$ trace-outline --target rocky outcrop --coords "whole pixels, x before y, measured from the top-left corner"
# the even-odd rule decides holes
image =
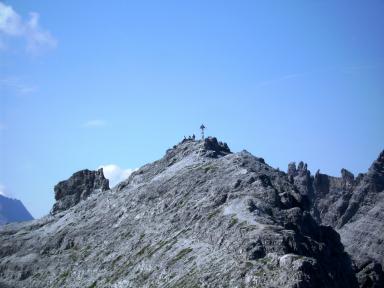
[[[59,182],[54,188],[55,198],[56,202],[53,207],[51,213],[54,214],[68,209],[76,205],[81,201],[89,197],[92,193],[96,192],[109,190],[109,180],[105,178],[103,172],[102,168],[97,171],[83,170],[75,173],[67,180]]]
[[[32,216],[20,200],[14,199],[9,198],[2,195],[0,195],[0,225],[3,225],[8,223],[26,221],[33,220]]]
[[[203,154],[208,157],[212,157],[215,158],[219,156],[224,156],[231,153],[231,152],[227,144],[228,143],[218,142],[217,138],[213,137],[209,137],[204,139]]]
[[[369,283],[375,279],[381,279],[381,287],[384,287],[383,272],[382,267],[384,267],[384,151],[379,156],[377,160],[373,162],[367,173],[354,183],[354,187],[348,195],[349,199],[345,205],[345,210],[337,227],[348,252],[352,255],[357,266],[360,271],[367,271],[366,267],[375,267],[371,271],[380,276],[368,278],[367,283]],[[381,273],[379,268],[379,263],[381,267]]]
[[[267,165],[262,158],[255,157],[246,151],[232,154],[227,146],[210,137],[202,141],[184,141],[168,151],[164,157],[135,171],[128,179],[109,191],[92,195],[64,212],[51,215],[29,223],[14,225],[7,225],[0,229],[0,284],[16,287],[251,287],[288,287],[292,288],[317,287],[358,287],[349,256],[345,253],[338,234],[332,228],[319,225],[312,217],[305,203],[306,197],[288,178],[286,174]],[[61,185],[60,195],[74,195],[66,193],[67,186],[70,191],[85,191],[76,186],[96,188],[101,186],[72,180],[71,184]]]
[[[311,201],[312,201],[313,197],[312,181],[310,172],[307,168],[307,164],[301,161],[296,168],[296,164],[297,163],[293,162],[288,165],[288,178],[291,183],[294,184],[295,189],[297,189],[303,199],[302,204],[305,209],[309,210]]]
[[[340,227],[342,219],[350,199],[351,193],[354,187],[354,181],[349,179],[354,179],[352,174],[352,178],[338,177],[334,177],[322,174],[318,171],[314,177],[312,188],[314,192],[313,202],[313,210],[316,215],[317,220],[324,225],[329,225],[336,228]],[[348,171],[344,169],[341,171]]]
[[[367,262],[360,266],[358,269],[357,275],[359,286],[363,288],[367,288],[369,287],[376,288],[380,288],[384,287],[384,274],[382,268],[382,266],[378,263],[374,261],[367,261]]]
[[[352,256],[359,282],[361,287],[384,287],[383,272],[382,268],[384,265],[384,228],[384,150],[373,163],[366,174],[360,174],[355,178],[353,174],[345,169],[341,169],[341,177],[334,177],[322,174],[318,171],[314,177],[310,175],[304,178],[297,173],[293,173],[295,170],[291,163],[288,167],[288,177],[293,177],[293,180],[300,192],[305,194],[305,191],[313,191],[310,203],[312,216],[321,224],[334,227],[340,235],[347,252]]]

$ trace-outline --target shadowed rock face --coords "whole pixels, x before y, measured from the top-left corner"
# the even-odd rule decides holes
[[[203,154],[208,157],[212,157],[215,158],[219,156],[224,156],[231,153],[231,152],[227,144],[227,143],[220,142],[219,143],[215,137],[209,137],[205,139],[204,140],[204,145]]]
[[[67,180],[59,182],[54,188],[56,202],[53,207],[51,213],[54,214],[68,209],[76,205],[81,201],[86,199],[90,194],[96,191],[104,191],[109,190],[109,180],[105,178],[103,173],[103,169],[99,169],[98,171],[83,170],[75,173]]]
[[[318,172],[314,176],[307,176],[303,182],[303,176],[295,175],[294,180],[300,191],[312,190],[313,192],[310,198],[311,213],[318,222],[324,225],[329,225],[335,228],[339,233],[347,251],[353,258],[359,281],[361,287],[384,287],[384,274],[382,268],[384,265],[384,150],[373,163],[366,174],[360,174],[355,178],[353,174],[345,169],[341,169],[341,177],[332,177]],[[288,168],[288,175],[292,174],[293,167],[291,164]]]
[[[68,183],[60,186],[56,194],[66,197],[86,191],[87,198],[64,211],[28,223],[4,226],[0,231],[0,283],[12,287],[244,287],[288,287],[292,288],[317,287],[358,287],[349,257],[344,251],[339,235],[330,227],[320,226],[312,217],[306,203],[310,196],[304,194],[286,174],[267,165],[262,158],[255,157],[246,151],[231,154],[227,145],[222,144],[212,137],[202,141],[187,140],[169,149],[163,158],[142,167],[114,188],[102,193],[89,193],[89,187],[99,189],[94,180],[76,181],[72,176]],[[300,177],[307,177],[306,167],[299,165]]]

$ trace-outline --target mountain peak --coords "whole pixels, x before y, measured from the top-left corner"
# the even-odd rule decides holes
[[[4,283],[12,287],[40,287],[44,286],[89,287],[247,287],[357,287],[357,275],[362,288],[368,283],[381,283],[381,260],[377,259],[365,266],[359,263],[375,256],[372,251],[381,251],[382,235],[381,208],[378,193],[370,193],[371,185],[346,185],[346,180],[354,178],[349,171],[343,170],[342,177],[333,177],[318,173],[312,177],[305,163],[290,164],[288,175],[266,164],[262,158],[258,158],[245,151],[232,154],[228,146],[211,136],[199,141],[190,136],[169,149],[161,159],[144,165],[113,189],[109,189],[102,170],[96,171],[82,170],[55,186],[56,211],[64,211],[23,225],[3,227],[0,232],[0,269]],[[355,268],[341,243],[339,234],[332,228],[337,226],[342,216],[348,230],[354,227],[375,232],[375,238],[368,238],[361,233],[350,233],[346,230],[339,230],[348,252],[359,265]],[[375,239],[375,243],[356,252],[353,243],[368,243],[367,239]],[[97,191],[106,191],[94,197],[87,197]],[[354,225],[356,219],[365,225],[358,227]],[[349,240],[354,234],[357,238],[351,244]],[[328,221],[332,227],[319,225]],[[356,203],[369,203],[359,208]],[[371,203],[378,203],[371,211]],[[359,195],[370,196],[362,200]]]
[[[212,158],[216,158],[218,157],[227,155],[232,153],[226,142],[218,141],[216,137],[208,136],[210,137],[205,138],[201,140],[196,140],[192,137],[184,138],[181,142],[176,145],[174,145],[172,149],[167,150],[167,154],[173,152],[173,154],[181,154],[185,156],[191,153],[195,153],[201,155],[199,156],[204,156]]]
[[[383,175],[384,175],[384,149],[379,155],[377,159],[373,162],[369,170],[369,172],[374,172],[379,173]]]

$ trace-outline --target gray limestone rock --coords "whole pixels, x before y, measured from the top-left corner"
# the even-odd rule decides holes
[[[206,156],[215,158],[219,156],[224,156],[231,153],[231,152],[227,144],[227,143],[220,142],[219,143],[215,137],[209,137],[204,139],[203,154]]]
[[[382,266],[378,263],[377,263],[369,261],[368,262],[363,264],[359,269],[357,275],[359,286],[365,288],[371,287],[374,288],[381,288],[383,287],[384,279],[384,274],[382,268]]]
[[[340,235],[347,252],[352,256],[359,281],[361,287],[384,287],[383,272],[382,268],[384,265],[384,150],[373,163],[366,174],[360,174],[355,178],[353,174],[345,169],[341,169],[341,177],[334,177],[322,174],[318,171],[314,177],[306,177],[303,181],[303,176],[293,172],[294,170],[292,165],[288,165],[288,177],[293,177],[292,180],[298,187],[300,192],[306,194],[306,191],[313,191],[310,200],[310,209],[313,216],[320,224],[333,226]]]
[[[255,157],[246,151],[231,154],[228,146],[219,142],[214,138],[208,138],[203,141],[184,141],[168,151],[162,159],[143,166],[114,188],[100,193],[93,193],[94,189],[106,188],[102,177],[86,176],[87,182],[75,176],[55,190],[58,201],[74,194],[87,195],[82,201],[72,202],[62,211],[28,223],[6,225],[0,228],[0,287],[143,287],[266,287],[307,288],[358,287],[351,261],[340,241],[340,236],[330,227],[320,225],[312,218],[308,205],[307,191],[290,182],[286,174],[267,165],[262,158]],[[297,177],[303,177],[297,184],[307,180],[308,172],[304,164],[298,167]],[[369,270],[364,275],[373,275]]]
[[[66,210],[82,201],[89,197],[92,193],[99,191],[104,191],[109,190],[109,180],[105,178],[103,172],[102,168],[97,171],[82,170],[75,173],[67,180],[59,182],[54,188],[56,202],[53,207],[51,213],[54,214]]]

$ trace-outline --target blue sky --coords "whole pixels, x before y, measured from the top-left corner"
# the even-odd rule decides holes
[[[36,218],[48,213],[54,201],[53,186],[79,169],[94,169],[106,164],[115,180],[135,168],[159,158],[185,135],[197,133],[202,122],[207,126],[207,133],[227,142],[233,151],[247,150],[265,159],[272,166],[285,170],[289,162],[305,160],[313,173],[317,170],[337,176],[343,166],[355,173],[364,172],[384,147],[384,16],[384,2],[379,0],[362,1],[350,0],[180,1],[28,1],[0,1],[0,192],[21,199]]]

